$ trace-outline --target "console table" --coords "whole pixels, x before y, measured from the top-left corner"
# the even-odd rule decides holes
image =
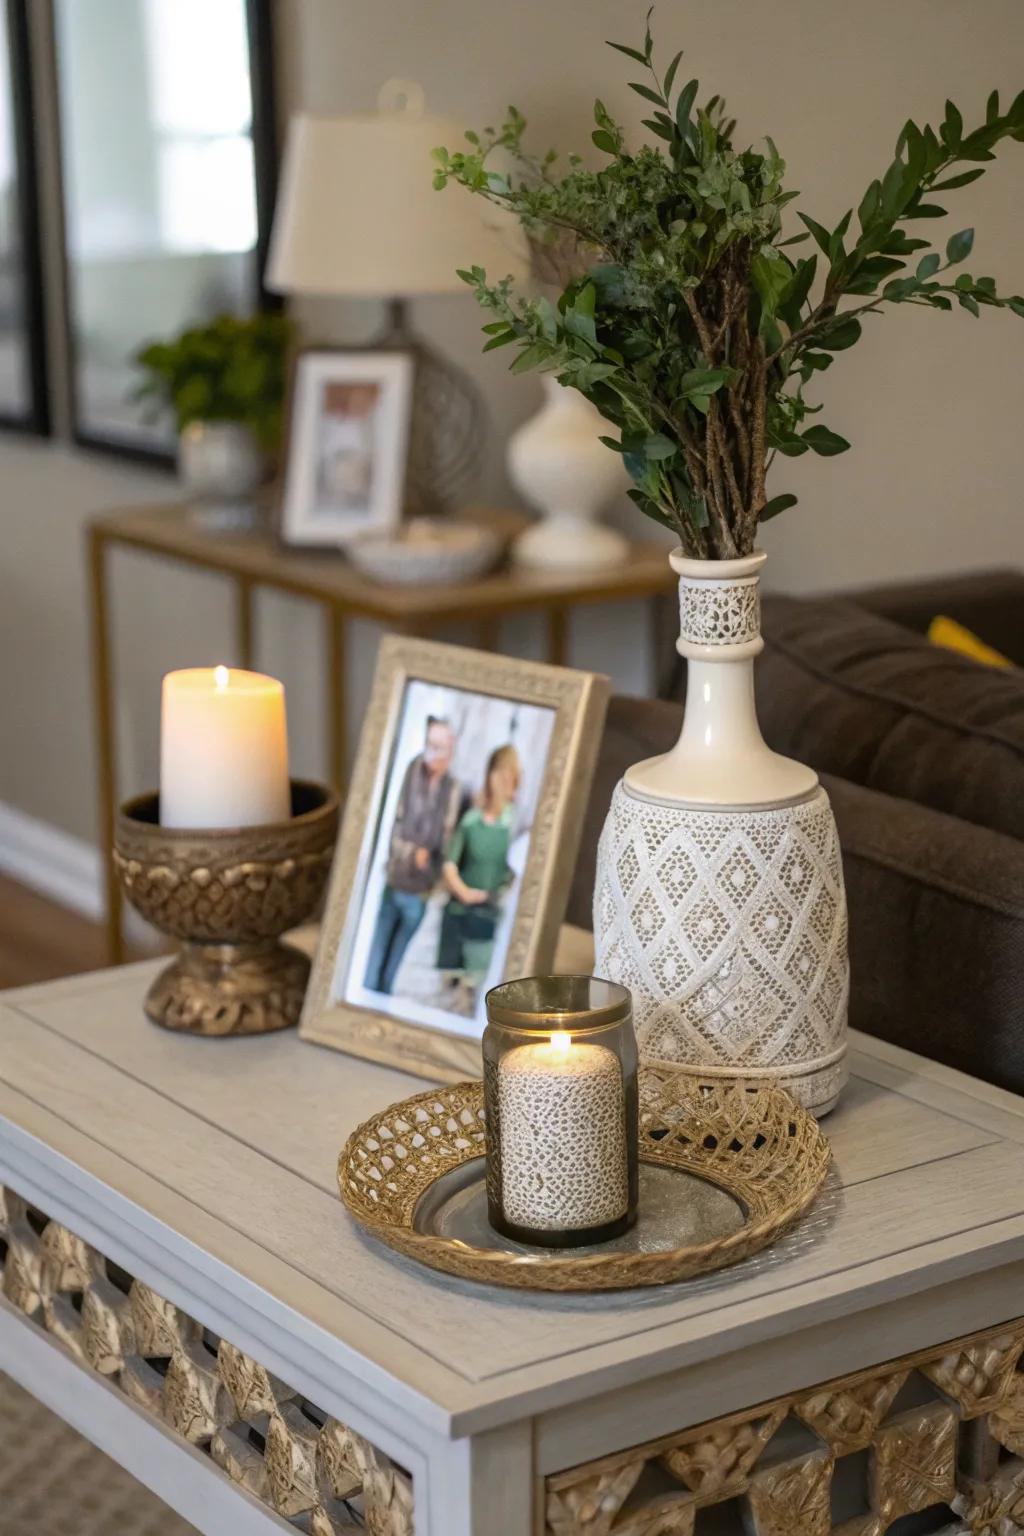
[[[724,1274],[659,1290],[587,1297],[493,1291],[419,1269],[361,1235],[336,1196],[335,1159],[349,1131],[370,1112],[423,1086],[397,1072],[301,1043],[294,1034],[217,1041],[174,1036],[145,1023],[140,1001],[154,967],[149,963],[7,993],[0,1002],[1,1367],[209,1536],[334,1535],[366,1528],[375,1536],[689,1536],[746,1531],[769,1536],[882,1536],[929,1509],[924,1529],[992,1536],[1024,1530],[1024,1108],[1017,1099],[867,1037],[855,1037],[850,1089],[827,1125],[837,1164],[820,1209],[773,1251]]]
[[[516,613],[535,612],[544,616],[547,633],[546,659],[559,666],[568,663],[568,624],[573,610],[584,606],[667,596],[677,586],[663,547],[649,542],[631,545],[627,557],[612,569],[597,571],[525,571],[507,567],[483,578],[455,586],[383,586],[368,580],[337,553],[286,548],[269,528],[217,533],[201,526],[185,505],[118,510],[94,519],[89,526],[90,597],[101,848],[111,850],[118,789],[113,701],[115,682],[110,636],[109,552],[117,546],[217,573],[230,579],[234,587],[236,622],[235,666],[251,667],[254,635],[253,594],[261,585],[320,603],[327,618],[327,719],[329,723],[330,781],[341,790],[346,767],[345,696],[348,623],[351,618],[369,619],[393,631],[424,637],[448,622],[471,622],[480,649],[497,650],[501,620]],[[108,852],[105,865],[105,903],[108,959],[114,964],[123,958],[121,890]],[[470,513],[512,535],[526,522],[521,514],[482,508]],[[661,654],[674,655],[654,638],[655,667]]]

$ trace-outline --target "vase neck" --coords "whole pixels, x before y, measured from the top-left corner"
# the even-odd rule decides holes
[[[707,561],[691,560],[673,552],[669,559],[679,578],[680,634],[676,649],[690,660],[738,661],[751,658],[761,651],[759,578],[766,556],[758,551],[750,556],[730,561]]]
[[[673,804],[732,807],[765,806],[802,800],[815,791],[818,780],[813,770],[771,751],[763,739],[757,717],[754,687],[754,659],[763,647],[760,628],[759,573],[766,557],[759,553],[732,562],[694,561],[673,553],[670,560],[680,579],[681,634],[676,647],[687,660],[686,706],[680,739],[669,753],[636,765],[625,774],[626,791],[646,799]]]

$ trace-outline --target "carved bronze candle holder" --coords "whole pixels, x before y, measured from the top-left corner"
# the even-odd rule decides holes
[[[206,1036],[259,1034],[297,1024],[311,966],[306,956],[279,938],[314,914],[325,887],[337,833],[338,799],[325,785],[292,780],[292,815],[286,822],[233,829],[175,829],[159,826],[159,795],[153,792],[130,800],[120,809],[115,826],[114,859],[125,895],[142,917],[156,929],[181,941],[180,954],[152,983],[145,1000],[146,1016],[163,1027]]]

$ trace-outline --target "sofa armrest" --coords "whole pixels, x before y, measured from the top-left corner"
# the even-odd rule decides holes
[[[835,777],[823,776],[836,816],[841,841],[850,918],[851,988],[850,1025],[1013,1091],[1024,1092],[1024,844],[1011,837]]]

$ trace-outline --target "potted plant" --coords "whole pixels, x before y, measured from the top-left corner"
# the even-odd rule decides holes
[[[796,503],[793,494],[769,495],[767,474],[776,455],[841,454],[848,442],[820,419],[815,397],[821,375],[861,337],[863,323],[897,303],[969,312],[1005,307],[1024,317],[1024,297],[1000,295],[992,278],[964,271],[974,232],[965,228],[936,250],[925,235],[948,195],[981,177],[1003,139],[1024,140],[1024,92],[1004,111],[993,91],[979,126],[969,127],[952,101],[937,126],[904,123],[890,165],[831,230],[803,211],[793,223],[783,161],[772,140],[740,149],[721,97],[700,105],[697,79],[678,85],[681,52],[661,71],[655,59],[649,19],[642,47],[613,43],[642,72],[631,88],[647,105],[650,143],[634,149],[600,100],[594,107],[597,167],[526,153],[523,116],[512,107],[500,128],[467,133],[465,149],[435,151],[435,186],[454,182],[515,212],[536,245],[556,252],[565,278],[558,302],[516,294],[510,279],[491,280],[478,266],[462,274],[489,315],[487,350],[515,346],[514,373],[540,369],[589,397],[613,430],[602,440],[625,464],[640,511],[673,530],[680,544],[670,558],[680,578],[681,652],[688,660],[687,706],[681,738],[672,752],[632,767],[616,790],[601,842],[595,901],[597,971],[632,987],[641,1049],[660,1063],[698,1064],[704,1072],[780,1076],[819,1113],[833,1105],[843,1082],[848,977],[841,863],[830,807],[813,771],[767,750],[753,711],[752,660],[760,649],[757,527]]]
[[[215,521],[228,523],[245,517],[245,504],[263,480],[280,446],[286,380],[286,361],[292,334],[290,322],[281,314],[260,312],[243,318],[224,313],[203,326],[191,327],[169,340],[150,343],[136,355],[145,377],[135,396],[149,404],[152,418],[168,408],[173,412],[179,436],[178,467],[187,494],[208,507]]]

